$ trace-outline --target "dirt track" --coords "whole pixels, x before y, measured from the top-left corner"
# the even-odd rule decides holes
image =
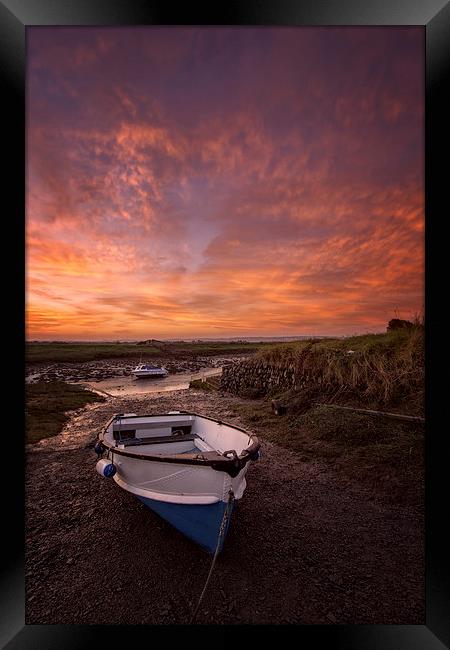
[[[249,468],[247,489],[234,514],[223,551],[219,558],[196,623],[202,624],[280,624],[284,623],[313,624],[424,624],[424,580],[423,511],[388,504],[362,485],[346,480],[321,463],[299,461],[298,455],[263,441],[262,458]],[[74,415],[63,435],[37,443],[27,454],[27,497],[26,624],[186,624],[207,578],[211,557],[113,482],[99,477],[95,470],[96,457],[90,445],[102,424],[115,412],[151,413],[180,408],[196,411],[249,427],[229,409],[241,399],[189,390],[128,399],[111,398]]]

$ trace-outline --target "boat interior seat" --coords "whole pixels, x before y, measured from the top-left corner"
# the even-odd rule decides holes
[[[214,451],[213,447],[212,447],[207,443],[206,443],[204,439],[197,435],[195,439],[195,447],[201,451],[206,452],[210,451]]]
[[[120,441],[120,444],[125,447],[143,445],[151,445],[155,444],[183,442],[190,441],[194,441],[198,436],[195,434],[185,434],[181,435],[156,436],[143,438],[133,438]]]

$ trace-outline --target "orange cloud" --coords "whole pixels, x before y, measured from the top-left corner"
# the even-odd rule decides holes
[[[423,231],[424,225],[422,119],[423,88],[420,32],[373,30],[306,31],[299,40],[296,30],[234,30],[211,30],[66,30],[53,36],[50,30],[31,32],[30,47],[27,160],[27,334],[34,338],[129,338],[248,335],[342,334],[383,328],[395,312],[409,318],[423,303]]]

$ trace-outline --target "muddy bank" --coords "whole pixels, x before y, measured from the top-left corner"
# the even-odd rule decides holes
[[[94,382],[119,377],[129,377],[131,372],[136,366],[139,360],[135,359],[105,359],[93,361],[72,363],[66,362],[58,362],[28,364],[26,370],[26,382],[47,381],[63,381],[74,382],[83,381]],[[177,359],[165,357],[151,358],[150,363],[160,366],[164,366],[170,374],[196,372],[204,368],[219,368],[235,361],[248,359],[248,355],[225,356],[216,356],[194,357],[183,359]]]
[[[234,515],[224,549],[218,561],[196,623],[225,624],[246,623],[363,624],[424,624],[423,512],[386,503],[359,484],[345,481],[324,464],[300,461],[298,455],[263,441],[262,459],[249,468],[248,487]],[[212,558],[110,480],[103,480],[94,472],[95,456],[89,447],[98,429],[112,412],[159,412],[178,408],[197,411],[248,427],[232,410],[239,398],[189,391],[129,399],[113,398],[74,414],[62,435],[43,441],[27,451],[27,484],[26,623],[31,624],[186,624],[202,589]]]

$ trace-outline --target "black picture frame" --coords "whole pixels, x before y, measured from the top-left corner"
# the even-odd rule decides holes
[[[342,648],[432,650],[446,647],[450,638],[445,568],[448,564],[448,541],[444,500],[448,488],[445,445],[446,366],[442,346],[448,331],[448,322],[444,318],[445,240],[444,236],[448,159],[445,165],[445,133],[448,126],[444,120],[444,68],[449,58],[450,6],[443,0],[431,0],[421,3],[408,0],[336,1],[244,0],[203,7],[190,3],[178,8],[162,0],[0,0],[0,65],[3,81],[2,105],[4,117],[4,131],[13,135],[10,146],[4,150],[6,173],[3,190],[11,208],[6,221],[12,225],[16,251],[4,271],[4,300],[10,315],[13,304],[17,318],[7,317],[6,347],[13,354],[8,366],[7,405],[17,404],[14,419],[15,425],[3,453],[3,551],[0,590],[0,644],[10,649],[47,648],[78,648],[99,642],[110,648],[125,644],[134,647],[147,646],[155,642],[155,632],[166,641],[181,633],[184,643],[191,639],[196,643],[232,643],[244,632],[240,627],[224,628],[190,627],[25,625],[24,518],[24,440],[18,432],[24,429],[23,410],[24,399],[25,331],[24,324],[25,266],[24,228],[25,200],[25,34],[27,26],[40,25],[412,25],[424,26],[426,39],[426,102],[425,133],[426,261],[425,265],[426,401],[426,625],[332,626],[280,626],[246,629],[252,635],[262,632],[268,643],[283,634],[308,647],[319,644]]]

